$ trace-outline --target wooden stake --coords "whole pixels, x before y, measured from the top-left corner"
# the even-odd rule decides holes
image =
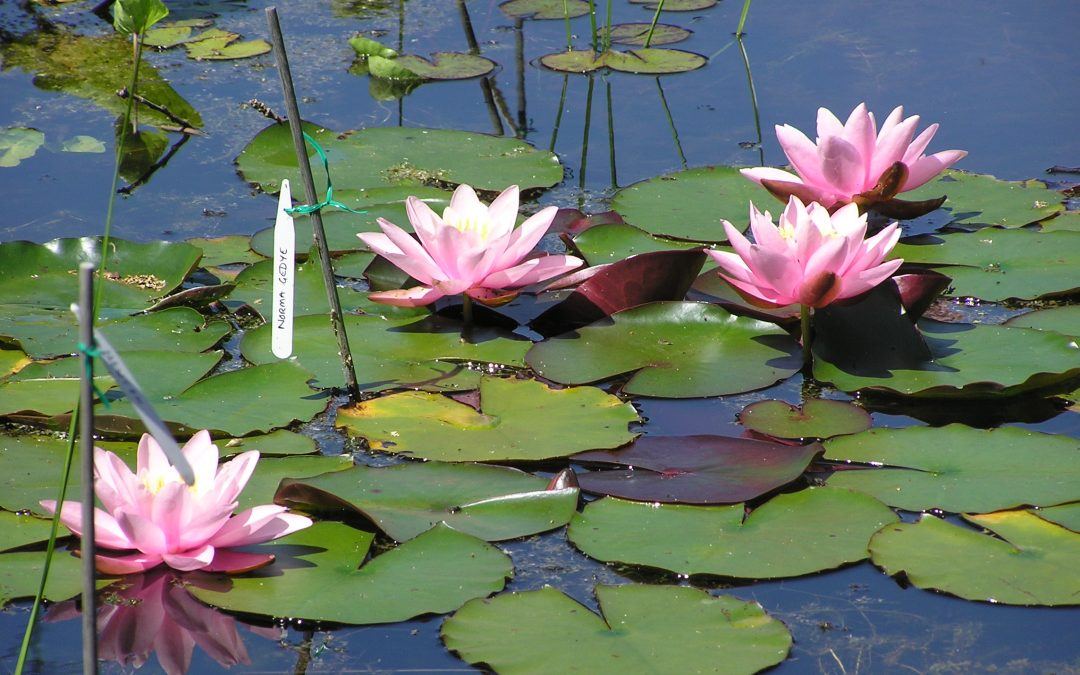
[[[288,122],[291,130],[304,190],[306,203],[319,203],[303,134],[302,123],[276,7],[269,7],[265,11],[286,104]],[[324,283],[330,308],[331,320],[340,353],[347,391],[352,398],[357,399],[360,393],[344,323],[330,256],[320,211],[315,211],[310,216],[314,240],[320,259]]]
[[[79,267],[80,336],[82,373],[80,383],[79,438],[82,490],[82,531],[81,540],[82,574],[82,593],[81,600],[82,624],[83,674],[95,675],[97,671],[96,592],[95,549],[94,438],[94,397],[93,374],[94,348],[93,325],[93,287],[95,267],[92,263],[84,262]]]

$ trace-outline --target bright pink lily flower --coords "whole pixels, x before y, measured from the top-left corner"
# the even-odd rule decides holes
[[[874,116],[862,103],[854,109],[844,124],[831,112],[823,107],[818,110],[816,143],[791,125],[776,126],[777,138],[796,173],[768,167],[743,169],[741,174],[765,187],[784,202],[790,196],[796,196],[806,203],[816,201],[832,210],[865,194],[865,202],[885,201],[897,194],[921,186],[967,155],[963,150],[949,150],[926,156],[924,152],[940,125],[934,123],[915,137],[919,116],[903,117],[903,107],[897,107],[888,116],[878,132]],[[904,166],[895,175],[888,173],[898,161]]]
[[[218,450],[206,430],[196,433],[182,449],[195,474],[195,484],[186,485],[155,440],[145,433],[138,446],[137,470],[134,474],[116,454],[95,448],[95,493],[104,508],[95,508],[95,546],[123,553],[113,554],[101,553],[96,556],[96,569],[105,574],[127,574],[145,571],[163,563],[176,570],[239,573],[270,564],[274,555],[231,550],[236,547],[266,542],[312,525],[308,517],[287,513],[283,506],[260,505],[233,516],[238,496],[249,479],[260,456],[256,450],[243,453],[218,468]],[[76,501],[64,501],[60,521],[77,536],[81,531],[82,504]],[[40,504],[52,513],[57,509],[55,500],[45,500]]]
[[[890,277],[903,262],[899,259],[882,262],[898,241],[900,233],[896,222],[866,240],[866,214],[860,215],[856,204],[849,204],[831,214],[819,204],[813,203],[807,208],[797,197],[791,197],[777,227],[773,223],[769,212],[761,213],[751,204],[750,226],[755,242],[751,242],[727,221],[722,222],[735,252],[705,250],[718,263],[720,275],[751,303],[765,307],[776,307],[798,304],[806,307],[821,308],[837,300],[856,296],[870,290]]]
[[[544,208],[515,229],[519,203],[519,190],[516,185],[506,189],[488,206],[484,205],[470,186],[462,185],[455,190],[450,203],[441,217],[420,199],[410,196],[406,202],[408,216],[419,242],[398,226],[382,218],[378,221],[383,233],[358,233],[365,244],[422,284],[412,288],[372,293],[369,298],[382,303],[401,306],[418,306],[430,304],[445,296],[463,293],[484,304],[499,304],[515,297],[515,290],[564,274],[581,266],[583,261],[570,255],[550,255],[528,258],[536,245],[548,230],[558,210],[555,206]]]

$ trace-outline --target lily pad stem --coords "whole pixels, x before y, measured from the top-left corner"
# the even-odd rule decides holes
[[[651,21],[648,33],[647,33],[643,47],[647,49],[650,47],[653,36],[660,14],[663,10],[665,0],[660,0],[655,11]]]
[[[473,321],[473,309],[472,298],[466,294],[462,296],[463,300],[462,309],[463,334],[467,335],[471,332]]]
[[[572,51],[572,32],[568,4],[568,0],[563,0],[563,7],[566,35],[566,46],[568,52]]]
[[[812,363],[811,340],[811,308],[806,305],[800,305],[800,325],[802,352],[804,367],[809,367]]]

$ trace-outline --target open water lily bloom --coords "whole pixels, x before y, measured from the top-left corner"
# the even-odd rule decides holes
[[[811,141],[804,133],[789,125],[776,126],[777,139],[796,173],[768,167],[742,169],[743,175],[765,187],[784,202],[790,196],[797,196],[806,203],[817,201],[831,210],[854,200],[866,205],[889,200],[895,195],[921,186],[967,155],[963,150],[948,150],[927,156],[924,152],[938,129],[938,124],[932,124],[915,137],[919,116],[903,117],[903,107],[894,108],[878,131],[874,115],[861,103],[842,124],[832,112],[824,108],[818,109],[816,142]]]
[[[718,264],[720,275],[751,303],[766,307],[776,307],[798,304],[806,307],[821,308],[835,301],[865,293],[890,277],[902,263],[902,259],[884,260],[898,241],[900,234],[897,224],[893,223],[871,238],[866,239],[867,220],[854,203],[844,206],[831,215],[826,208],[815,202],[806,207],[797,197],[791,197],[777,225],[773,223],[769,212],[761,213],[751,203],[750,226],[754,239],[753,244],[726,220],[723,224],[734,252],[706,250]]]
[[[512,298],[518,289],[562,275],[581,266],[584,261],[570,255],[546,255],[531,257],[534,248],[550,227],[558,209],[553,206],[543,209],[515,228],[519,204],[519,190],[516,185],[506,189],[488,206],[482,203],[469,185],[460,185],[441,217],[420,199],[410,196],[406,202],[408,216],[419,241],[392,222],[379,218],[382,233],[358,233],[359,237],[374,251],[421,283],[418,287],[372,293],[369,298],[382,303],[403,306],[418,306],[430,304],[443,297],[464,294],[484,304],[498,304]]]
[[[114,454],[95,447],[95,492],[103,507],[95,509],[95,543],[99,550],[108,549],[117,553],[98,553],[95,567],[104,574],[128,574],[148,570],[163,563],[176,570],[239,573],[270,564],[274,555],[237,551],[232,548],[266,542],[312,525],[312,520],[275,505],[259,505],[234,515],[238,496],[250,477],[260,456],[256,450],[243,453],[219,467],[217,449],[204,429],[193,436],[181,449],[196,475],[194,485],[186,485],[155,440],[144,433],[138,448],[136,473]],[[62,523],[77,536],[81,533],[82,504],[76,501],[64,501],[60,515]],[[40,502],[49,511],[56,512],[55,500]]]

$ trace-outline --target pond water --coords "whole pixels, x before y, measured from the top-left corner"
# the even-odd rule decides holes
[[[1069,187],[1077,174],[1045,174],[1054,165],[1076,166],[1080,151],[1076,32],[1080,11],[1077,2],[866,3],[856,0],[756,3],[751,9],[744,45],[758,103],[755,111],[742,54],[732,37],[742,3],[726,0],[707,10],[665,13],[664,20],[695,31],[679,48],[711,57],[700,71],[657,77],[627,74],[565,75],[542,68],[536,60],[566,44],[563,21],[510,20],[493,0],[473,0],[462,5],[448,0],[389,1],[309,0],[279,4],[304,117],[334,131],[400,125],[513,135],[556,153],[567,171],[562,183],[538,195],[537,204],[603,211],[617,188],[682,168],[715,164],[776,166],[786,163],[772,130],[775,123],[811,129],[817,106],[845,112],[864,100],[876,112],[900,106],[942,125],[930,149],[963,148],[970,152],[958,168],[1011,180],[1042,178],[1053,187]],[[519,592],[551,585],[596,610],[595,584],[637,582],[692,584],[758,602],[791,630],[795,645],[777,673],[1080,672],[1080,614],[1075,609],[993,606],[901,585],[866,561],[826,573],[773,581],[725,584],[602,564],[578,552],[559,531],[497,545],[512,557],[515,572],[506,589]],[[237,173],[233,160],[268,121],[246,103],[255,98],[284,113],[272,56],[219,62],[189,60],[181,47],[144,56],[202,118],[205,136],[169,135],[168,159],[148,176],[137,170],[123,178],[130,188],[117,202],[113,235],[139,242],[253,233],[272,225],[275,199],[252,188]],[[29,126],[44,132],[47,145],[17,167],[0,169],[5,197],[0,242],[100,234],[104,217],[116,116],[86,99],[58,90],[11,61],[10,44],[55,32],[64,39],[110,34],[111,27],[92,14],[90,0],[52,7],[29,2],[0,3],[0,127]],[[335,628],[294,622],[239,624],[245,657],[234,649],[232,672],[442,672],[474,670],[439,642],[442,615],[383,625]],[[347,40],[358,32],[411,54],[468,49],[467,31],[473,30],[482,53],[500,65],[490,79],[493,109],[480,79],[425,84],[399,100],[374,100],[367,77],[350,73],[355,55]],[[797,375],[767,390],[717,398],[678,400],[632,397],[650,435],[742,434],[736,415],[745,405],[768,397],[800,403],[804,381]],[[1044,404],[919,409],[866,400],[876,428],[963,421],[976,426],[1014,426],[1080,438],[1080,414]],[[215,25],[252,39],[265,36],[264,1],[167,1],[174,18],[214,16]],[[28,673],[70,672],[79,668],[79,621],[47,620],[37,630]],[[0,611],[0,660],[6,673],[12,669],[30,604],[20,600]],[[300,427],[328,455],[355,448],[334,425],[332,412]],[[973,321],[999,322],[1024,307],[954,302],[948,308]],[[77,134],[102,139],[109,153],[60,153],[54,145]],[[219,672],[230,660],[204,646],[195,649],[190,672]],[[621,0],[614,4],[615,22],[648,21],[652,12]],[[587,18],[573,20],[576,45],[588,43]],[[385,463],[385,458],[359,453],[359,462]],[[239,339],[225,345],[238,360]],[[131,670],[109,662],[103,672]],[[851,399],[827,389],[825,398]]]

